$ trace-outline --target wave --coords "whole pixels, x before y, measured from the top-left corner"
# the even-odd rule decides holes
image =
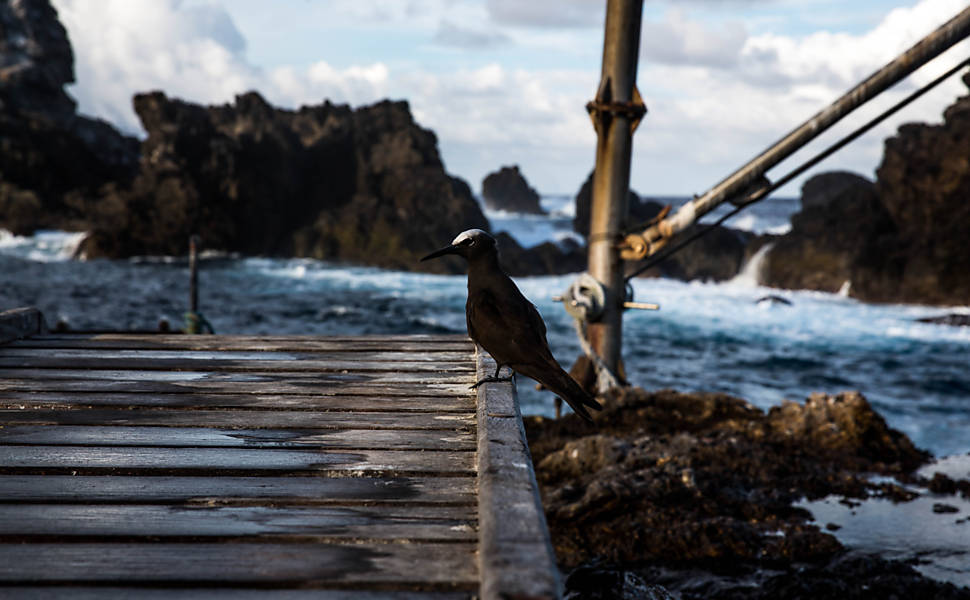
[[[80,245],[87,236],[87,232],[70,232],[47,230],[38,230],[31,236],[19,236],[0,228],[0,253],[32,261],[43,262],[57,262],[70,260],[76,257]]]

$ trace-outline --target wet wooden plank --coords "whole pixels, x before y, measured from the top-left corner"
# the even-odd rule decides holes
[[[375,412],[360,413],[356,412],[284,411],[265,410],[249,411],[214,410],[178,410],[158,409],[148,410],[96,409],[64,410],[0,410],[0,423],[8,424],[59,425],[124,425],[200,427],[228,427],[244,429],[259,428],[379,429],[398,430],[464,430],[475,426],[475,416],[463,413]]]
[[[276,372],[295,373],[392,373],[396,381],[414,374],[429,374],[438,375],[456,373],[470,376],[474,368],[467,362],[451,362],[400,360],[396,361],[370,360],[360,360],[300,359],[286,360],[226,359],[215,357],[202,360],[178,357],[167,358],[140,357],[50,357],[41,355],[23,356],[8,356],[0,353],[0,375],[16,374],[25,370],[32,371],[42,369],[57,370],[56,377],[66,377],[79,370],[109,370],[118,372],[135,371],[186,371],[208,373],[215,371],[228,373],[239,372],[272,373]],[[430,375],[422,375],[425,379]]]
[[[30,470],[42,472],[73,471],[92,473],[103,471],[126,473],[153,471],[185,473],[191,471],[213,471],[212,475],[232,473],[257,475],[275,472],[322,471],[330,473],[343,472],[350,474],[385,473],[408,475],[475,475],[475,452],[449,452],[389,450],[357,450],[349,451],[322,449],[304,450],[282,449],[135,447],[53,446],[28,446],[0,445],[0,473]]]
[[[475,348],[466,336],[414,337],[355,337],[285,336],[212,336],[106,334],[91,335],[79,334],[60,334],[56,335],[37,336],[10,343],[11,348],[89,348],[112,349],[153,349],[176,348],[190,350],[296,351],[344,351],[349,352],[398,351],[429,352],[448,351],[467,352],[471,358]]]
[[[475,408],[475,397],[468,394],[427,397],[420,395],[383,395],[372,390],[370,394],[350,395],[263,394],[163,393],[89,392],[46,392],[8,391],[0,392],[0,408],[21,410],[33,407],[52,409],[88,406],[194,408],[225,408],[347,411],[374,412],[402,411],[415,412],[459,412],[472,413]]]
[[[399,542],[458,541],[473,542],[477,540],[477,514],[473,507],[409,506],[388,507],[252,506],[199,506],[48,504],[0,504],[0,541],[36,542],[38,540],[75,542],[71,538],[137,538],[141,537],[197,539],[243,537],[305,538],[346,539],[358,541],[375,540],[394,540]]]
[[[207,477],[177,476],[0,475],[0,502],[141,503],[187,503],[245,505],[270,501],[277,503],[319,505],[373,504],[382,505],[411,504],[438,505],[477,505],[475,479],[471,477],[282,477],[278,476],[254,477],[235,476]]]
[[[198,385],[245,383],[252,384],[257,381],[263,386],[272,387],[274,383],[287,383],[298,386],[311,386],[327,384],[372,385],[409,385],[413,386],[434,385],[454,385],[455,381],[475,383],[474,370],[462,369],[451,372],[445,371],[411,372],[332,372],[312,373],[282,369],[269,371],[233,372],[218,370],[178,371],[130,369],[122,368],[56,368],[46,369],[24,368],[2,368],[0,374],[4,379],[4,385],[13,384],[19,380],[29,381],[33,380],[50,381],[71,380],[153,382],[183,382]]]
[[[39,544],[0,544],[0,581],[21,583],[122,582],[204,582],[212,584],[300,584],[304,587],[319,587],[352,583],[361,588],[380,589],[381,585],[406,584],[436,586],[451,589],[477,589],[478,579],[474,543],[424,544],[390,544],[168,543],[83,543],[65,544],[43,543]]]
[[[192,427],[168,427],[152,426],[142,427],[94,425],[87,426],[11,425],[0,426],[0,445],[70,445],[201,447],[295,448],[311,446],[340,449],[428,450],[443,451],[475,451],[476,439],[472,431],[341,429],[328,430],[310,429],[235,429]]]
[[[175,359],[204,362],[211,360],[236,361],[288,361],[299,362],[307,360],[316,361],[390,362],[459,363],[473,369],[472,357],[468,352],[448,351],[395,351],[377,350],[364,353],[347,351],[262,351],[227,350],[146,349],[45,348],[25,347],[10,345],[0,346],[0,357],[42,358],[101,359]]]
[[[208,588],[164,587],[132,587],[93,585],[78,586],[60,585],[46,587],[14,585],[0,587],[4,600],[126,600],[422,600],[473,600],[479,597],[474,591],[454,592],[399,590],[382,589],[378,591],[343,589],[278,589],[214,587]]]
[[[8,393],[31,392],[85,392],[153,394],[186,393],[332,395],[434,397],[448,397],[467,394],[468,388],[474,380],[470,377],[458,383],[410,381],[406,382],[393,382],[353,381],[355,376],[332,375],[328,377],[321,376],[298,379],[279,375],[257,375],[235,374],[220,376],[214,373],[206,380],[205,375],[172,373],[168,381],[145,378],[141,380],[118,380],[111,377],[111,372],[100,372],[102,376],[76,379],[36,378],[43,373],[35,373],[32,379],[9,379],[6,373],[0,374],[0,398],[8,398]]]

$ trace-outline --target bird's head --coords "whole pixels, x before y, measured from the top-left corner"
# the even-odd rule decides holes
[[[470,261],[481,256],[496,252],[496,239],[481,229],[470,229],[461,233],[452,241],[450,245],[440,249],[422,258],[421,262],[449,254],[459,255]]]

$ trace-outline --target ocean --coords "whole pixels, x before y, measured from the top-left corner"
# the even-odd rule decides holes
[[[661,304],[660,311],[629,311],[624,318],[623,356],[630,381],[643,388],[725,392],[767,409],[787,399],[800,402],[813,392],[861,391],[892,426],[908,434],[916,444],[939,457],[970,452],[970,328],[919,323],[916,319],[954,312],[970,312],[970,308],[862,303],[838,294],[768,289],[757,284],[757,257],[736,279],[722,283],[638,278],[634,283],[635,300]],[[465,277],[392,271],[306,259],[258,258],[205,254],[200,273],[200,310],[219,334],[309,334],[464,333]],[[40,232],[28,238],[0,232],[0,310],[29,305],[40,307],[51,326],[61,320],[72,329],[156,329],[162,319],[179,329],[188,304],[188,271],[185,257],[144,257],[125,260],[70,260],[81,235],[61,232]],[[581,352],[569,315],[552,298],[566,290],[575,275],[517,278],[523,293],[536,304],[547,323],[550,347],[567,370]],[[494,231],[509,231],[523,246],[571,237],[572,201],[567,195],[542,198],[549,216],[526,216],[486,210]],[[728,225],[757,232],[784,232],[797,205],[796,199],[769,199],[737,215]],[[520,377],[518,388],[524,414],[553,415],[553,396],[535,390],[533,382]],[[782,296],[789,304],[761,300],[768,295]],[[451,240],[429,240],[429,252]],[[684,198],[658,198],[679,207]]]

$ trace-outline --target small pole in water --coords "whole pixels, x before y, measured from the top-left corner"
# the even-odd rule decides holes
[[[214,333],[212,327],[198,309],[198,247],[201,242],[198,235],[192,235],[189,240],[190,244],[189,253],[190,285],[190,303],[189,312],[185,314],[186,324],[184,332],[188,334]]]
[[[197,234],[190,237],[189,259],[190,279],[190,311],[193,315],[197,315],[198,311],[198,263],[197,259],[199,238]]]

